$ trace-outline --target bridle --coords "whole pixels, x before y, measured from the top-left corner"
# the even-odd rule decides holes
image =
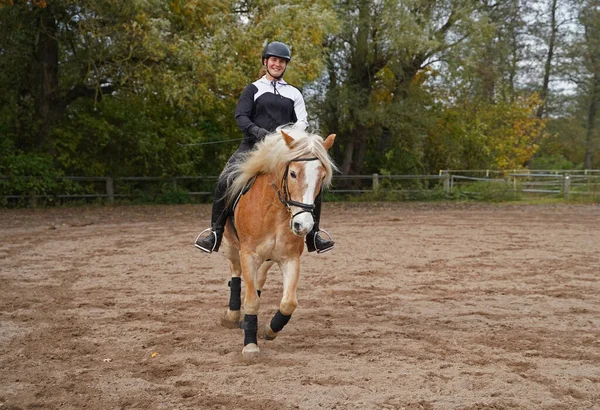
[[[315,160],[320,161],[316,156],[311,158],[299,158],[291,160],[287,164],[280,185],[281,191],[274,182],[271,183],[277,193],[279,200],[286,208],[290,214],[292,220],[298,215],[306,212],[312,214],[315,207],[315,204],[308,204],[292,200],[288,188],[288,178],[289,168],[292,162],[315,161]],[[301,208],[301,211],[294,214],[291,209],[292,206]]]

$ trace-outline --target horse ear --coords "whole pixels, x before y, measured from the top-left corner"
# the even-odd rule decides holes
[[[281,131],[281,132],[286,143],[286,144],[290,149],[293,148],[293,145],[295,141],[291,136],[282,130]]]
[[[323,143],[324,148],[327,150],[329,150],[332,146],[334,142],[336,135],[337,134],[330,134],[325,140]]]

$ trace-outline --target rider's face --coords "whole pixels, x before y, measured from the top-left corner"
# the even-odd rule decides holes
[[[279,57],[271,56],[267,59],[267,76],[269,80],[273,80],[277,78],[281,77],[286,68],[287,64],[287,60]]]

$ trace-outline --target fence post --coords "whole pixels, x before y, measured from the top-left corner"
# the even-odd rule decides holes
[[[569,199],[570,193],[570,186],[571,182],[570,177],[567,173],[565,176],[564,174],[564,188],[563,186],[564,193],[564,197],[565,199]]]
[[[109,205],[114,203],[114,189],[113,178],[111,177],[106,177],[106,192]]]
[[[32,208],[36,208],[37,206],[37,194],[35,189],[31,188],[29,191],[29,206]]]
[[[378,175],[377,173],[373,173],[372,176],[372,188],[373,192],[377,192],[379,189],[379,180]]]
[[[450,175],[447,171],[445,174],[444,172],[443,185],[443,189],[445,193],[450,193],[451,189],[450,182]]]

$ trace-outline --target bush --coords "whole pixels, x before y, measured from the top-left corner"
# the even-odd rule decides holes
[[[474,199],[489,202],[498,202],[520,200],[522,197],[522,193],[518,190],[515,191],[511,186],[501,181],[479,181],[466,184],[454,188],[452,195],[453,199]]]
[[[177,204],[187,204],[192,202],[190,197],[186,191],[178,189],[174,189],[169,191],[164,192],[156,198],[156,202],[163,204],[170,204],[168,205]]]
[[[0,158],[0,174],[2,178],[0,181],[0,196],[3,207],[9,203],[5,196],[21,196],[25,197],[15,201],[18,206],[22,206],[26,205],[28,201],[34,201],[36,196],[52,195],[59,190],[61,183],[60,174],[54,167],[52,159],[49,155],[43,154],[30,153],[28,154],[10,154]],[[50,197],[45,200],[52,202],[56,198]]]

